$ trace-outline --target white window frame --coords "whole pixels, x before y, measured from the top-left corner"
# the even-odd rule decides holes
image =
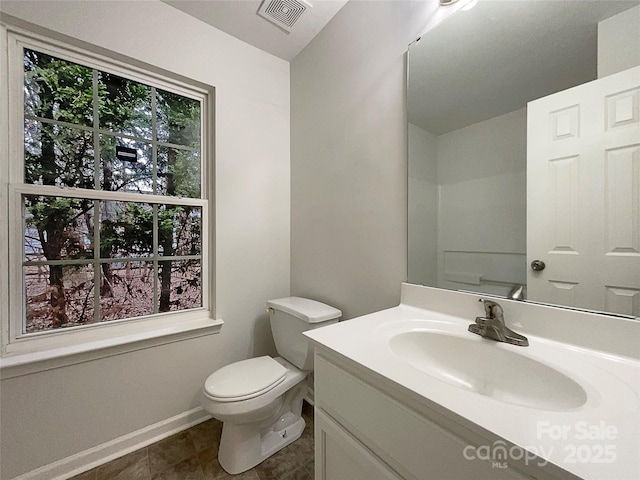
[[[113,349],[122,351],[121,345],[135,343],[141,345],[126,347],[130,349],[145,348],[151,343],[165,343],[181,336],[186,338],[218,332],[223,321],[214,319],[213,260],[214,256],[213,173],[213,113],[214,89],[198,82],[188,81],[175,75],[130,59],[124,61],[105,54],[52,40],[20,28],[2,25],[0,29],[0,85],[5,85],[0,92],[0,220],[0,281],[1,351],[0,370],[10,367],[80,353]],[[178,312],[165,312],[145,316],[26,334],[22,333],[24,317],[24,296],[22,274],[23,246],[23,230],[22,194],[49,195],[122,200],[129,195],[131,201],[198,206],[202,208],[202,240],[201,257],[202,307]],[[146,194],[142,195],[36,185],[24,184],[24,140],[23,47],[116,75],[200,101],[201,105],[201,199]]]

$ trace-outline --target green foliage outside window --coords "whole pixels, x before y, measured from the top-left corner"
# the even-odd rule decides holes
[[[199,101],[29,49],[24,49],[24,127],[25,183],[141,195],[140,201],[82,198],[82,191],[67,195],[23,195],[24,215],[24,255],[23,268],[25,287],[26,333],[202,306],[201,277],[201,237],[202,207],[144,201],[145,194],[201,199],[201,105]],[[133,161],[116,158],[116,147],[125,147],[138,152]]]

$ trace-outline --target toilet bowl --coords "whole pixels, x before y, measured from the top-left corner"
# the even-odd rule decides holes
[[[301,371],[280,357],[259,357],[232,364],[217,371],[208,378],[203,391],[202,406],[213,416],[223,422],[223,429],[218,456],[219,462],[227,472],[234,474],[248,470],[298,438],[304,429],[305,423],[300,415],[303,399],[307,391],[307,372]],[[226,385],[221,390],[219,381],[221,376],[235,375],[240,385]],[[256,372],[264,372],[272,376],[264,376],[257,385],[261,388],[249,386],[256,376]]]
[[[223,423],[218,459],[225,471],[234,475],[248,470],[299,438],[305,427],[305,422],[301,415],[303,400],[309,391],[309,375],[313,368],[313,350],[301,332],[338,321],[342,312],[332,307],[312,300],[294,297],[268,301],[272,330],[279,357],[264,356],[235,362],[216,371],[207,378],[202,390],[201,404],[206,411]]]

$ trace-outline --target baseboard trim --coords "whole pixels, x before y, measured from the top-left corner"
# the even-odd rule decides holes
[[[18,476],[12,480],[65,480],[127,454],[156,442],[212,418],[200,406],[170,418],[73,455]]]

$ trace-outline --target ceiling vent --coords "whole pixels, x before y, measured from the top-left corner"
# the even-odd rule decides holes
[[[302,15],[311,5],[303,0],[264,0],[257,13],[261,16],[282,29],[288,34],[294,25]]]

